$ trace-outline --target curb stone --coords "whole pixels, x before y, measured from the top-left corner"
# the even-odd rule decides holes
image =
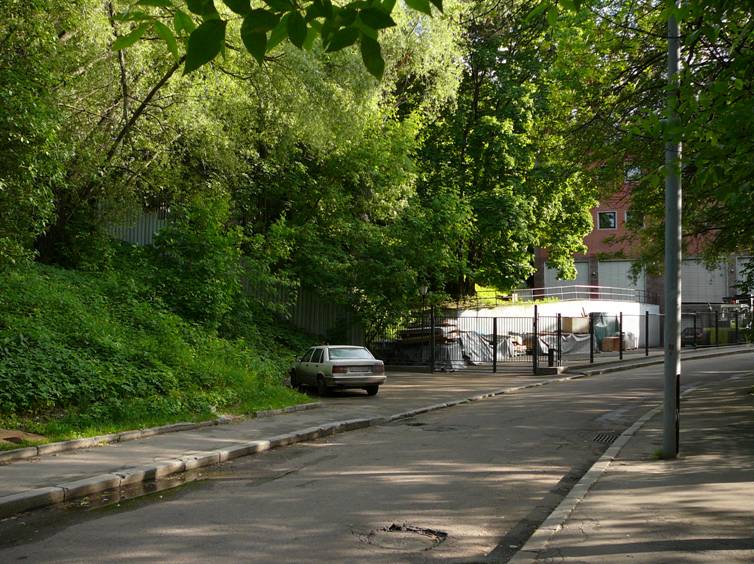
[[[26,447],[24,448],[11,450],[0,453],[0,463],[8,463],[31,458],[38,456],[38,447]]]
[[[223,415],[213,420],[193,423],[184,422],[137,430],[132,430],[79,439],[48,443],[36,446],[0,452],[0,465],[36,457],[115,443],[141,439],[163,434],[198,429],[217,425],[226,424],[243,419],[267,417],[312,409],[321,406],[321,402],[311,402],[279,409],[261,411],[249,416],[231,416]]]
[[[46,506],[62,503],[65,499],[65,492],[63,488],[59,487],[47,487],[30,490],[9,496],[0,499],[0,519],[11,516],[15,514]]]
[[[121,476],[114,474],[102,474],[97,476],[60,484],[56,486],[64,491],[64,501],[69,501],[72,499],[82,497],[108,489],[117,488],[121,486]]]

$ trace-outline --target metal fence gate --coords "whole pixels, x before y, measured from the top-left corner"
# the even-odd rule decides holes
[[[646,313],[630,315],[594,312],[585,317],[539,316],[535,305],[533,317],[483,317],[459,315],[455,312],[439,312],[434,308],[412,313],[403,322],[390,327],[369,339],[367,345],[376,357],[384,361],[389,367],[410,369],[427,368],[432,371],[481,370],[501,371],[513,369],[520,371],[527,365],[535,373],[546,367],[586,364],[608,360],[617,360],[632,356],[648,356],[652,350],[661,350],[663,346],[663,315]],[[682,346],[691,347],[732,345],[747,342],[751,320],[737,314],[726,320],[712,314],[683,314]]]

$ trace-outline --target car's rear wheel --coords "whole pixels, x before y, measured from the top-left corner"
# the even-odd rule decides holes
[[[317,392],[319,396],[324,396],[328,395],[329,390],[325,383],[323,376],[319,375],[317,379]]]
[[[290,373],[290,384],[293,389],[299,390],[301,387],[301,383],[298,375],[295,369],[293,369]]]
[[[373,396],[377,394],[379,389],[379,385],[369,385],[364,388],[369,396]]]

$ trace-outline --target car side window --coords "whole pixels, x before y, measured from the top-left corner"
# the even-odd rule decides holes
[[[311,348],[305,354],[302,358],[301,362],[310,362],[315,349]]]
[[[323,354],[323,350],[321,349],[316,349],[312,358],[312,362],[315,363],[320,363],[322,362]]]

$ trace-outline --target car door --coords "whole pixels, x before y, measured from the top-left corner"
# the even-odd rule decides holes
[[[316,348],[312,356],[310,364],[311,368],[311,379],[312,384],[316,384],[317,375],[323,371],[322,368],[323,358],[324,352],[322,348]]]
[[[298,375],[302,384],[307,385],[313,384],[315,381],[312,375],[311,364],[311,360],[315,350],[314,348],[310,348],[304,355],[301,360],[299,364],[299,373]]]

